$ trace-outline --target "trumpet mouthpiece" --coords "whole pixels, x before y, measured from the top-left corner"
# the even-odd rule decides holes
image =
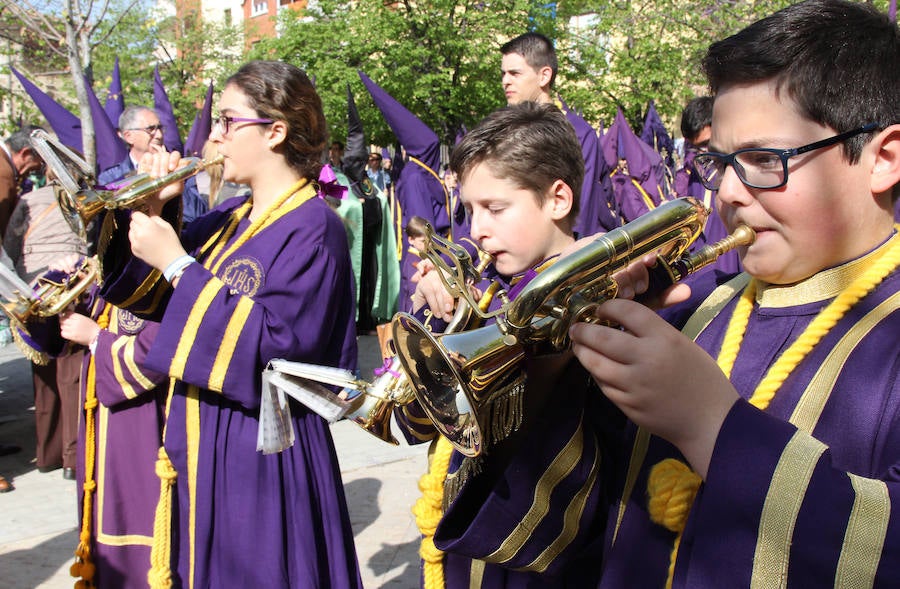
[[[754,230],[746,225],[742,224],[737,226],[730,236],[734,239],[734,247],[751,245],[756,240],[756,234]]]

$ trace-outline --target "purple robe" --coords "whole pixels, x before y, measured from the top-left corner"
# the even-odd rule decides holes
[[[900,468],[900,306],[900,273],[896,269],[837,322],[789,375],[765,412],[739,400],[732,408],[719,433],[706,480],[693,504],[676,561],[673,588],[747,587],[752,576],[762,586],[809,587],[832,586],[853,579],[884,588],[900,584],[900,518],[891,503],[900,496],[897,473]],[[621,436],[595,399],[572,396],[578,387],[560,385],[567,402],[549,406],[548,423],[539,418],[509,459],[492,454],[479,474],[471,478],[443,518],[434,539],[439,548],[472,557],[501,561],[506,568],[548,566],[545,585],[595,586],[589,578],[580,583],[570,578],[586,567],[597,571],[600,587],[664,587],[675,534],[649,520],[646,493],[649,469],[664,458],[681,457],[672,445],[652,436],[642,445],[632,426]],[[785,289],[768,289],[752,312],[731,379],[741,396],[748,399],[770,366],[838,292],[873,258],[863,258]],[[699,335],[697,343],[716,356],[737,299],[728,300]],[[482,587],[530,586],[528,581],[499,577],[489,582],[487,566]],[[698,280],[696,302],[709,292]],[[787,421],[796,409],[798,427]],[[880,247],[875,256],[898,244]]]
[[[242,199],[232,199],[190,225],[181,237],[184,246],[200,263],[190,264],[173,290],[139,259],[115,260],[109,253],[104,265],[113,273],[104,284],[108,298],[130,301],[132,307],[161,315],[161,330],[147,357],[148,365],[176,379],[166,424],[165,448],[177,473],[173,519],[172,569],[176,586],[213,587],[361,587],[353,537],[335,450],[328,425],[321,417],[291,400],[292,424],[297,439],[293,446],[277,454],[263,455],[256,450],[262,371],[271,359],[279,358],[356,369],[353,275],[341,219],[321,199],[313,198],[298,206],[282,205],[282,213],[233,251],[229,247],[246,232],[250,222],[244,217],[219,253],[226,256],[213,273],[208,268],[214,247],[206,241],[222,234]],[[121,223],[116,235],[120,240],[128,225]],[[122,252],[121,247],[110,247],[109,252]]]
[[[91,542],[91,558],[96,567],[95,583],[97,587],[146,588],[155,511],[159,496],[159,481],[155,472],[158,450],[162,440],[164,406],[168,380],[165,375],[145,368],[146,354],[156,335],[160,324],[140,319],[125,310],[110,307],[108,326],[100,332],[93,357],[96,377],[94,391],[99,402],[94,412],[95,442],[95,467],[91,477],[97,484],[92,503]],[[86,431],[84,406],[90,355],[86,353],[81,376],[81,401],[82,417],[79,421],[78,440],[78,494],[79,522],[82,522],[85,472]],[[106,302],[98,298],[93,305],[92,318],[97,319],[103,311]]]
[[[405,228],[412,216],[418,216],[427,220],[438,234],[447,237],[450,227],[450,221],[443,184],[437,177],[414,161],[410,161],[404,167],[398,179],[395,189],[397,212],[401,221],[400,236],[405,235]],[[409,248],[402,248],[400,260],[401,275],[399,308],[404,308],[408,299],[403,297],[405,293],[412,294],[415,290],[415,285],[409,282],[409,276],[405,270],[420,260],[417,256],[410,260]]]
[[[596,130],[574,111],[563,105],[563,110],[574,129],[581,145],[585,168],[585,173],[580,193],[579,210],[574,227],[574,232],[579,236],[593,235],[598,232],[606,232],[620,226],[619,219],[611,207],[613,196],[609,175],[610,171],[603,156]]]

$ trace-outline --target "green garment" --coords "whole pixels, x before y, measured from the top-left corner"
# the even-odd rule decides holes
[[[373,301],[372,316],[376,323],[382,323],[390,321],[397,309],[398,297],[400,286],[400,267],[396,252],[396,239],[389,200],[383,192],[378,191],[376,195],[381,204],[382,214],[382,221],[380,231],[376,245],[376,261],[378,269]]]
[[[354,275],[355,293],[354,303],[358,305],[360,284],[360,275],[362,260],[363,234],[363,221],[362,204],[353,195],[349,188],[350,182],[344,174],[335,170],[335,174],[339,183],[348,187],[348,192],[346,197],[342,199],[336,211],[343,221],[346,230],[351,259],[351,263]],[[358,307],[354,318],[358,319]]]
[[[400,267],[396,252],[396,237],[392,221],[392,213],[389,200],[384,193],[375,189],[375,194],[379,201],[382,213],[382,222],[375,246],[375,256],[377,267],[377,275],[372,304],[372,316],[376,323],[383,323],[391,320],[396,311],[400,286]],[[362,205],[349,188],[351,183],[345,174],[335,171],[338,182],[348,187],[347,196],[341,200],[337,212],[343,220],[347,234],[355,283],[357,305],[359,300],[360,276],[362,261],[363,233],[362,235],[363,221]],[[356,318],[358,321],[359,315],[357,308]]]

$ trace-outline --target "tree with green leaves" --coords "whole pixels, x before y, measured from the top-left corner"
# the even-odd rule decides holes
[[[355,70],[362,70],[411,110],[450,144],[461,124],[470,126],[505,102],[500,85],[499,47],[507,40],[530,29],[545,34],[555,41],[560,64],[556,89],[566,102],[593,124],[610,123],[619,107],[636,130],[641,128],[649,100],[654,99],[659,113],[673,126],[685,102],[707,90],[698,64],[708,45],[791,3],[787,0],[581,0],[551,3],[539,0],[492,3],[477,1],[432,0],[428,2],[364,0],[352,3],[336,0],[319,0],[302,12],[282,11],[279,20],[280,37],[260,41],[251,53],[251,58],[283,59],[304,68],[314,77],[336,137],[343,137],[346,121],[345,84],[352,85],[370,141],[386,145],[392,136],[360,83]],[[874,0],[875,5],[886,11],[888,0]]]
[[[0,0],[0,36],[14,41],[19,48],[28,43],[27,53],[10,57],[15,62],[26,61],[34,66],[25,70],[67,69],[69,76],[67,87],[71,89],[76,100],[68,100],[65,91],[58,101],[80,116],[85,160],[93,165],[95,158],[94,126],[86,91],[85,78],[102,102],[110,82],[115,59],[119,57],[123,93],[128,104],[153,105],[153,70],[158,66],[183,137],[187,132],[202,104],[209,81],[222,80],[242,59],[242,53],[231,48],[242,47],[242,34],[236,27],[202,21],[196,11],[187,10],[182,14],[169,16],[139,0],[105,0],[101,1],[53,0],[38,4],[36,0]]]
[[[252,58],[283,59],[307,70],[314,78],[335,138],[346,134],[346,83],[350,85],[360,109],[368,139],[379,144],[389,144],[392,136],[356,74],[360,69],[415,113],[445,141],[451,141],[462,125],[471,125],[505,102],[500,84],[499,47],[504,41],[533,27],[552,36],[556,22],[550,16],[536,11],[534,1],[518,0],[502,3],[442,0],[423,2],[403,1],[387,5],[380,0],[358,0],[350,10],[348,3],[332,0],[322,0],[302,12],[283,11],[279,23],[281,37],[261,40],[250,54]]]
[[[89,103],[88,92],[93,76],[92,54],[95,47],[104,43],[110,32],[116,29],[117,23],[139,0],[130,0],[121,12],[113,12],[112,0],[61,0],[38,3],[31,0],[0,0],[0,9],[22,25],[41,46],[44,51],[64,59],[67,64],[77,99],[78,110],[81,121],[84,158],[92,167],[96,161],[94,126]],[[100,26],[107,20],[107,32],[101,35]]]

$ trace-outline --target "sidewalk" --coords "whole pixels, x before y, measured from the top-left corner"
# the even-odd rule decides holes
[[[68,573],[78,539],[75,482],[63,480],[61,470],[43,474],[38,472],[34,464],[34,420],[30,365],[13,343],[0,348],[0,443],[22,445],[21,453],[0,457],[0,473],[16,486],[14,491],[0,495],[0,587],[7,589],[71,589],[75,581]],[[396,447],[383,442],[349,421],[335,423],[332,428],[344,482],[364,586],[370,588],[412,589],[419,586],[418,532],[410,509],[419,495],[416,483],[426,467],[426,445]],[[361,336],[360,341],[360,363],[362,374],[371,375],[372,368],[382,363],[375,336]]]

